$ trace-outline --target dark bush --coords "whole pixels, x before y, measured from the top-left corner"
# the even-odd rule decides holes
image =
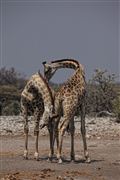
[[[12,101],[5,105],[5,107],[3,107],[2,111],[2,115],[19,115],[20,111],[20,103],[17,101],[13,101],[15,100]]]

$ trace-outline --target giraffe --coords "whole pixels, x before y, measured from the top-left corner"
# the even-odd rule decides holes
[[[52,153],[53,155],[52,140],[53,135],[52,132],[52,125],[51,121],[48,122],[49,118],[53,118],[55,117],[54,110],[54,103],[51,90],[50,89],[47,82],[40,73],[38,73],[34,74],[27,83],[24,89],[21,94],[21,114],[23,115],[24,119],[24,124],[25,142],[25,146],[24,155],[23,155],[25,159],[28,159],[28,133],[29,129],[28,124],[28,115],[33,113],[35,121],[34,134],[36,136],[35,145],[35,152],[34,156],[36,160],[39,160],[38,145],[39,127],[40,118],[41,119],[46,123],[48,124],[48,129],[50,136],[50,151],[49,155],[50,157]]]
[[[84,149],[84,154],[86,161],[86,162],[90,162],[90,159],[89,154],[87,150],[86,136],[85,121],[85,99],[86,85],[84,69],[82,65],[77,61],[72,59],[64,59],[60,60],[57,60],[50,63],[46,63],[46,62],[43,63],[44,67],[44,73],[46,77],[47,78],[53,76],[57,69],[62,68],[71,68],[75,70],[74,74],[68,79],[66,83],[63,84],[55,95],[54,106],[55,104],[55,111],[59,116],[55,121],[56,126],[55,130],[56,132],[58,127],[58,135],[56,134],[58,137],[57,149],[57,153],[58,163],[62,163],[62,159],[61,155],[62,149],[63,136],[68,125],[70,126],[71,138],[71,160],[75,160],[74,145],[74,130],[75,132],[74,123],[74,116],[79,114],[80,116],[81,114],[81,132],[83,141]]]

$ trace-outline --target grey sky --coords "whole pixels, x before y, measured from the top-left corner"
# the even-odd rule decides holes
[[[41,62],[46,60],[47,61],[58,59],[67,58],[73,58],[79,60],[84,65],[86,72],[87,78],[89,78],[93,72],[94,68],[99,68],[106,69],[110,72],[114,73],[119,74],[120,58],[119,46],[120,38],[119,34],[120,20],[120,14],[118,1],[114,0],[99,0],[69,1],[52,1],[48,1],[14,0],[1,0],[1,26],[0,30],[1,36],[1,66],[14,67],[21,72],[24,72],[27,76],[31,75],[39,69],[43,72],[43,68]],[[64,70],[62,70],[56,73],[53,79],[56,82],[61,82],[67,78],[71,71],[69,73]]]

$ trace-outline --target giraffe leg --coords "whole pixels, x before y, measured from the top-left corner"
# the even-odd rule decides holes
[[[70,131],[71,133],[71,161],[74,161],[75,159],[74,145],[74,134],[75,130],[74,123],[74,118],[71,123]]]
[[[57,146],[57,150],[58,152],[59,144],[59,140],[58,127],[58,122],[59,124],[60,117],[56,118],[56,121],[54,123],[53,136],[53,146],[54,148],[55,139],[56,141]]]
[[[83,104],[81,107],[81,131],[83,142],[84,150],[84,154],[86,161],[86,162],[90,163],[91,160],[90,159],[89,154],[87,149],[86,136],[85,122],[85,107]]]
[[[54,154],[54,150],[53,137],[53,127],[52,123],[49,123],[48,128],[50,141],[50,150],[48,158],[48,161],[52,161],[53,156]]]
[[[39,109],[37,109],[34,114],[35,120],[35,126],[34,130],[35,142],[35,149],[34,158],[38,161],[39,160],[39,156],[38,145],[39,131],[39,127],[40,115]]]
[[[23,154],[24,159],[28,159],[28,134],[29,130],[28,123],[27,115],[24,116],[25,121],[24,126],[25,139],[25,143],[24,156]]]
[[[59,147],[59,137],[58,126],[55,130],[55,135],[57,147],[57,151]]]
[[[23,155],[24,159],[28,159],[28,134],[29,130],[28,123],[28,115],[27,117],[28,113],[27,109],[28,111],[27,107],[28,108],[26,101],[26,99],[22,97],[21,98],[20,104],[21,106],[21,115],[23,116],[24,122],[24,127],[25,141],[24,154]]]
[[[63,137],[64,133],[64,129],[60,129],[62,130],[59,130],[59,135],[58,140],[59,138],[59,144],[57,152],[57,155],[58,163],[62,163],[63,162],[62,159],[61,155],[62,147]]]
[[[56,118],[56,120],[49,125],[51,126],[48,127],[50,138],[50,151],[48,160],[50,160],[51,161],[53,157],[54,153],[54,148],[55,138],[57,143],[57,149],[59,144],[58,137],[58,123],[60,118]]]
[[[39,132],[37,131],[35,135],[36,136],[35,140],[35,144],[36,150],[34,154],[34,158],[38,161],[39,161],[39,157],[38,146],[38,142]]]
[[[58,137],[59,141],[59,145],[57,151],[57,153],[58,163],[62,164],[61,163],[63,162],[62,159],[61,155],[62,149],[63,138],[64,134],[69,122],[68,122],[66,118],[64,118],[61,126],[59,129],[59,139]]]

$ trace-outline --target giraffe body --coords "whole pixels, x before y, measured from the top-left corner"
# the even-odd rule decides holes
[[[33,75],[27,83],[21,95],[21,111],[24,118],[24,127],[25,139],[25,143],[24,158],[27,159],[28,157],[28,133],[29,129],[28,124],[28,116],[29,114],[33,114],[34,115],[35,123],[34,134],[36,137],[35,143],[36,149],[35,153],[34,155],[37,160],[39,159],[38,146],[39,127],[39,125],[40,119],[41,119],[48,124],[48,128],[50,135],[50,147],[51,151],[50,154],[53,153],[52,144],[52,137],[51,124],[49,120],[49,118],[52,118],[53,112],[54,112],[53,107],[54,109],[53,102],[52,93],[45,79],[44,79],[40,73],[37,73]],[[49,121],[49,124],[48,122]]]
[[[85,98],[86,84],[85,80],[84,71],[82,65],[75,60],[67,59],[62,59],[64,60],[59,60],[44,64],[45,70],[45,76],[47,77],[48,74],[52,76],[57,69],[62,68],[71,68],[75,69],[75,71],[73,75],[68,79],[66,83],[62,85],[62,86],[59,90],[55,95],[55,103],[54,101],[55,107],[55,112],[60,115],[59,116],[56,120],[56,130],[58,127],[58,135],[57,133],[58,139],[58,141],[57,156],[60,164],[62,161],[61,154],[62,148],[63,136],[65,131],[69,124],[70,124],[71,139],[71,160],[74,160],[75,157],[74,152],[74,116],[80,114],[81,116],[81,131],[83,139],[84,149],[84,154],[87,162],[91,161],[90,160],[89,155],[87,149],[85,126]],[[62,118],[60,117],[63,116]]]

